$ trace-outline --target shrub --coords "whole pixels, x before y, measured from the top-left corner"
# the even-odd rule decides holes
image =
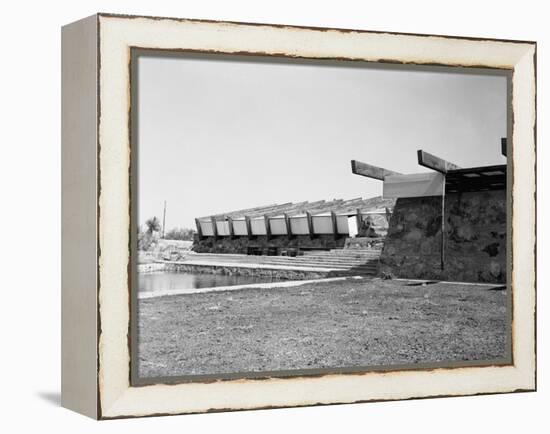
[[[174,228],[164,234],[164,239],[173,240],[185,240],[192,241],[194,237],[195,231],[196,230],[185,228]]]

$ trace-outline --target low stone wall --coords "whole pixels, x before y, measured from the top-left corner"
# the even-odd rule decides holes
[[[461,281],[506,283],[506,190],[492,191],[448,194],[445,199],[444,270],[441,269],[441,197],[401,198],[397,200],[390,223],[387,237],[380,259],[380,271],[397,277]]]
[[[138,264],[138,272],[141,273],[148,273],[164,271],[166,267],[164,263],[152,262],[154,263],[148,263]]]
[[[380,250],[383,248],[385,240],[385,236],[383,237],[363,237],[347,238],[345,242],[344,248],[350,250]]]
[[[139,258],[139,263],[146,263],[159,260],[172,260],[174,261],[185,257],[192,247],[193,242],[185,240],[169,240],[156,238],[153,242],[150,243],[148,250],[138,250]]]
[[[244,267],[228,265],[212,265],[206,264],[202,265],[196,264],[174,263],[165,263],[165,270],[167,271],[212,274],[233,275],[248,276],[269,277],[274,279],[287,280],[301,280],[318,279],[332,276],[333,273],[329,271],[312,271],[289,269],[284,269],[261,267]]]
[[[306,235],[297,235],[291,238],[284,236],[273,236],[268,241],[267,236],[257,236],[251,239],[245,236],[240,236],[232,239],[229,237],[221,237],[216,240],[212,237],[207,237],[201,240],[196,238],[193,245],[192,250],[198,253],[241,253],[246,254],[248,246],[257,247],[264,249],[270,247],[276,247],[280,249],[297,248],[311,248],[328,249],[343,248],[346,237],[343,236],[335,239],[333,235],[316,235],[313,239]]]

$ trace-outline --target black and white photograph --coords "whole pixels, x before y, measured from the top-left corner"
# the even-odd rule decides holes
[[[369,2],[352,0],[334,2],[254,1],[91,0],[50,2],[24,0],[3,4],[2,123],[2,312],[0,316],[3,406],[0,433],[41,432],[50,427],[61,433],[333,434],[340,431],[421,434],[534,434],[547,431],[550,377],[542,372],[549,363],[548,251],[548,128],[550,30],[542,2],[416,1]]]
[[[510,149],[510,74],[502,70],[376,64],[357,61],[334,61],[145,50],[133,50],[131,69],[132,257],[131,292],[133,307],[132,379],[138,384],[209,378],[241,378],[442,367],[502,365],[511,363],[511,295],[508,286],[510,207],[507,166]]]

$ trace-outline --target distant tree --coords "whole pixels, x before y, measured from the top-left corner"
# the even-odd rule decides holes
[[[146,220],[145,225],[145,229],[143,232],[141,225],[138,232],[138,249],[140,250],[147,251],[153,248],[156,243],[158,238],[158,234],[161,228],[160,222],[157,217],[153,217]]]
[[[194,234],[195,234],[195,230],[194,229],[182,228],[174,228],[172,229],[166,233],[164,238],[170,240],[193,240]]]
[[[151,235],[155,232],[159,232],[161,228],[159,219],[155,216],[146,220],[145,224],[147,228],[147,232],[150,236]]]

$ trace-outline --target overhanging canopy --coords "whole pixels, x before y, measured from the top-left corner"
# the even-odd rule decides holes
[[[484,191],[506,189],[507,165],[496,165],[494,166],[489,166],[450,170],[446,173],[445,188],[446,193],[461,192]]]

